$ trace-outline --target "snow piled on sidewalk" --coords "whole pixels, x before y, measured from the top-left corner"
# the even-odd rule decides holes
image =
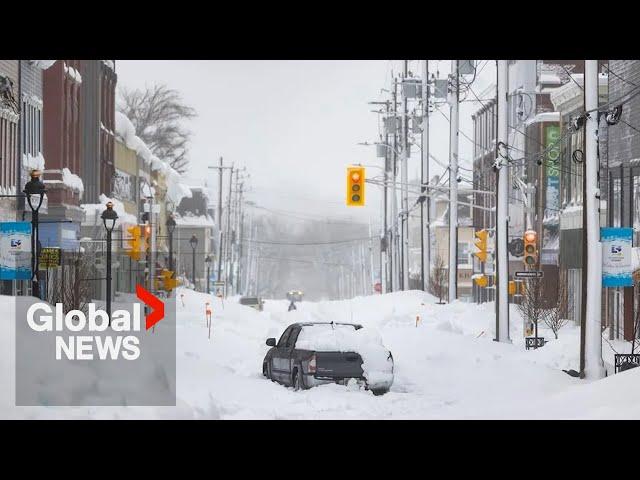
[[[494,342],[494,304],[456,303],[438,306],[432,296],[419,291],[400,292],[341,301],[300,302],[296,311],[288,312],[286,300],[266,300],[263,313],[238,304],[237,297],[225,301],[185,289],[178,289],[177,359],[177,407],[51,407],[21,408],[13,406],[14,334],[12,321],[0,322],[0,384],[3,392],[0,397],[0,418],[101,418],[328,419],[446,419],[487,418],[640,418],[640,369],[631,370],[606,379],[590,383],[566,375],[561,369],[578,368],[579,329],[569,325],[562,329],[558,340],[541,327],[541,333],[550,341],[542,349],[525,351],[522,335],[522,322],[515,308],[511,310],[511,344]],[[358,323],[380,335],[384,344],[393,354],[395,365],[393,386],[388,394],[378,397],[355,386],[323,385],[300,393],[269,381],[262,376],[262,361],[268,349],[264,341],[269,337],[279,337],[288,324],[301,321],[313,321]],[[5,319],[13,320],[12,297],[0,297],[0,312]],[[205,302],[213,306],[213,327],[210,341],[205,316]]]

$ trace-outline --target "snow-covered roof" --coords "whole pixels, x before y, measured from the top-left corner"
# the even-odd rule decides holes
[[[31,63],[36,66],[44,70],[49,68],[58,60],[30,60]]]
[[[78,83],[82,83],[82,77],[79,71],[77,70],[73,67],[66,64],[66,62],[65,61],[64,66],[65,73],[69,75],[74,81]]]
[[[22,164],[25,169],[30,170],[36,169],[39,170],[45,170],[45,160],[42,153],[38,153],[38,155],[34,157],[28,153],[23,153],[23,159]]]
[[[189,214],[182,216],[176,214],[174,218],[178,226],[189,227],[215,227],[215,223],[213,219],[208,215],[189,215]]]
[[[532,118],[526,121],[526,126],[534,123],[549,122],[560,122],[560,112],[555,111],[553,112],[545,112],[539,113]]]
[[[138,223],[136,216],[131,214],[127,213],[122,202],[120,200],[108,198],[105,194],[100,194],[99,199],[100,203],[96,204],[81,204],[80,207],[85,211],[85,219],[82,223],[82,225],[95,225],[101,222],[100,218],[106,207],[107,202],[112,202],[114,211],[118,214],[118,224],[130,224],[134,225]]]
[[[181,182],[181,175],[166,162],[154,155],[142,139],[136,135],[135,128],[133,124],[128,117],[121,112],[115,111],[115,121],[116,137],[128,148],[135,151],[140,158],[155,171],[159,171],[165,175],[167,183],[167,196],[170,201],[178,205],[182,199],[191,197],[191,190],[188,186]]]

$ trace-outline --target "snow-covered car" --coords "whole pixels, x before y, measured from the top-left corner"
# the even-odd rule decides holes
[[[248,306],[255,309],[259,311],[263,311],[264,300],[258,297],[242,297],[238,300],[241,305]]]
[[[283,333],[278,341],[274,338],[267,339],[266,344],[271,347],[263,360],[263,375],[273,381],[292,387],[297,390],[305,389],[322,384],[332,383],[347,384],[352,378],[378,396],[388,392],[393,382],[393,373],[394,363],[392,353],[385,348],[380,337],[374,330],[364,328],[359,324],[310,322],[291,324]]]

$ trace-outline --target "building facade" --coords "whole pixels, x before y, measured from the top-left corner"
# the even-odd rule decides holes
[[[85,191],[84,201],[88,203],[97,203],[100,193],[110,196],[114,188],[115,174],[115,92],[117,81],[117,76],[115,72],[115,62],[111,60],[80,60],[80,71],[82,79],[80,119],[82,124],[82,166]]]
[[[636,255],[640,245],[640,134],[637,129],[640,124],[640,99],[636,96],[630,96],[637,88],[640,83],[640,61],[634,60],[610,60],[608,65],[610,69],[609,82],[609,99],[616,99],[630,95],[628,101],[623,102],[620,120],[614,125],[607,126],[605,121],[600,122],[606,129],[605,139],[608,145],[605,150],[606,158],[600,161],[605,166],[600,178],[605,178],[609,193],[605,196],[609,208],[606,217],[607,225],[614,227],[633,227],[633,245]],[[640,288],[637,281],[635,287],[615,288],[606,289],[604,304],[606,309],[607,323],[610,328],[610,338],[623,338],[629,341],[633,339],[634,320],[640,307]]]

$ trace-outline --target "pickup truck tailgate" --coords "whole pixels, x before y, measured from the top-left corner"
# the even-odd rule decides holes
[[[350,352],[316,352],[316,377],[339,378],[361,378],[363,375],[362,365],[363,361],[361,357],[358,353]]]

